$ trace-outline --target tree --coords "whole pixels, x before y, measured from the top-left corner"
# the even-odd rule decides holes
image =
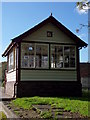
[[[76,8],[82,13],[89,13],[90,11],[90,1],[86,0],[82,0],[81,2],[77,2],[76,4]],[[83,24],[80,24],[80,28],[76,29],[77,34],[83,27],[87,27],[89,30],[90,26],[90,22],[89,20],[87,25]]]
[[[88,12],[88,9],[90,9],[90,1],[86,0],[82,0],[81,2],[78,2],[77,1],[76,6],[80,11],[83,10],[84,12]]]

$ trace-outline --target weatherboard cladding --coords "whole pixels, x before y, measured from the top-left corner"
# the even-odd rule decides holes
[[[7,73],[7,82],[14,81],[16,81],[16,71],[11,71],[13,72]]]
[[[58,28],[54,25],[51,23],[49,23],[45,25],[30,35],[29,35],[22,40],[23,41],[32,41],[41,42],[45,42],[50,43],[48,42],[52,43],[50,42],[55,43],[55,42],[58,43],[73,44],[76,44],[75,41],[74,41],[64,33]],[[52,31],[53,37],[47,37],[47,31],[49,31],[47,30]]]
[[[62,71],[58,70],[60,71],[52,70],[21,70],[21,81],[77,81],[77,72],[75,71],[64,71],[60,70]]]

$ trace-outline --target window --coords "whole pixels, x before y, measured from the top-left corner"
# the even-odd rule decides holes
[[[13,69],[14,66],[13,61],[13,52],[11,52],[9,56],[9,63],[8,66],[9,64],[8,69],[9,70]]]
[[[47,31],[47,37],[52,37],[53,35],[51,31]]]
[[[51,45],[51,68],[62,68],[63,66],[63,47],[58,45]]]
[[[75,46],[66,45],[62,46],[64,45],[57,45],[51,44],[51,68],[75,68],[75,58],[76,60],[75,55]]]
[[[21,67],[24,68],[42,68],[40,69],[44,68],[49,69],[47,68],[54,69],[61,69],[74,68],[76,67],[75,60],[76,62],[75,46],[73,45],[64,45],[54,44],[50,44],[50,47],[49,44],[37,43],[22,43],[21,46]],[[49,65],[50,62],[50,67]]]
[[[36,66],[34,67],[39,68],[48,68],[48,45],[42,44],[36,44]]]
[[[73,46],[65,46],[64,49],[64,67],[66,68],[71,67],[75,67],[75,47]]]
[[[48,58],[48,44],[42,44],[34,43],[26,44],[28,43],[23,43],[21,46],[22,53],[21,58],[22,62],[21,66],[25,68],[48,68],[48,61],[49,63]]]
[[[35,63],[34,65],[35,62],[34,59],[35,55],[34,57],[35,44],[33,43],[27,44],[29,43],[22,43],[21,48],[21,52],[22,50],[21,55],[21,62],[22,60],[21,66],[25,68],[34,68],[35,67]]]

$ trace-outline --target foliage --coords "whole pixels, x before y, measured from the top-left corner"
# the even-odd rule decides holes
[[[79,13],[86,13],[90,12],[90,1],[86,0],[81,0],[81,2],[77,2],[76,5],[76,9],[77,9]],[[87,27],[85,28],[90,28],[90,23],[88,21],[88,24],[80,24],[80,28],[77,28],[76,30],[77,34],[82,28]]]
[[[85,10],[86,13],[90,7],[90,2],[87,0],[82,0],[81,2],[77,2],[76,5],[77,6],[79,10]]]
[[[5,119],[7,118],[5,114],[1,111],[0,112],[0,120]]]

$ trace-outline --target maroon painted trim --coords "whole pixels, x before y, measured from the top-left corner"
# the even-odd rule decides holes
[[[48,23],[51,23],[58,27],[58,28],[66,34],[71,38],[73,39],[71,40],[74,40],[80,48],[81,47],[87,46],[87,43],[86,43],[79,38],[68,29],[58,21],[52,16],[49,17],[34,27],[24,33],[13,39],[12,40],[16,42],[21,42],[23,38],[24,38],[31,34],[42,27],[43,26]]]
[[[7,47],[5,51],[2,55],[2,57],[6,57],[7,55],[16,44],[15,42],[11,42],[8,47]]]
[[[54,69],[50,68],[52,69],[47,69],[35,68],[19,68],[22,70],[42,70],[55,71],[76,71],[76,67],[75,69]]]
[[[20,79],[19,80],[20,76],[20,43],[17,44],[16,53],[16,82],[18,83]]]
[[[77,55],[76,53],[77,66],[77,80],[80,84],[81,83],[80,74],[80,70],[79,57],[79,51],[78,46],[76,49],[77,53],[76,51]]]
[[[87,47],[88,44],[83,41],[74,34],[68,29],[58,21],[52,16],[49,17],[34,27],[27,31],[17,37],[11,40],[13,41],[11,43],[2,55],[4,57],[5,55],[6,57],[9,51],[13,46],[13,45],[17,43],[22,42],[22,38],[23,39],[29,35],[36,31],[46,24],[49,23],[51,23],[58,27],[58,28],[71,38],[72,38],[72,41],[73,39],[75,43],[76,41],[77,46],[80,47]]]
[[[20,80],[20,74],[21,62],[21,43],[19,43],[18,52],[18,83]]]
[[[57,44],[62,45],[72,45],[76,46],[78,44],[66,43],[62,43],[52,42],[48,41],[50,42],[47,42],[43,41],[45,42],[37,41],[22,41],[22,43],[35,43],[48,44],[54,44],[59,45]]]
[[[18,58],[17,60],[18,56],[18,45],[16,45],[16,84],[18,81]]]
[[[49,83],[53,83],[57,84],[58,82],[62,84],[69,84],[71,83],[74,84],[72,83],[76,84],[74,83],[78,84],[78,82],[76,81],[62,81],[64,80],[60,81],[53,81],[52,79],[52,81],[48,79],[47,81],[43,80],[45,81],[38,80],[38,81],[33,81],[33,79],[29,81],[25,80],[26,81],[20,81],[20,83],[36,83],[37,82],[37,83],[41,82],[43,84],[44,83],[48,84]]]
[[[9,54],[7,57],[7,71],[8,73],[9,61]]]

